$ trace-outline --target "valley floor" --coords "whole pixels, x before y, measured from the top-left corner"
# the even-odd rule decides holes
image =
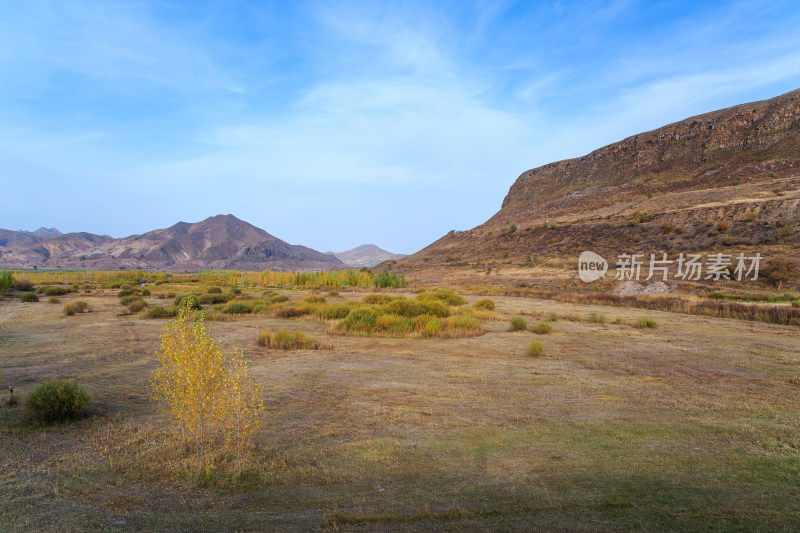
[[[634,309],[579,305],[516,297],[497,297],[498,320],[487,322],[485,335],[458,339],[404,339],[328,336],[326,323],[250,316],[213,324],[213,332],[227,349],[241,348],[264,389],[268,409],[248,475],[237,483],[222,475],[203,488],[192,479],[192,457],[182,456],[169,432],[166,418],[150,400],[148,387],[164,322],[124,315],[113,290],[87,295],[67,295],[61,301],[87,300],[91,313],[62,317],[61,306],[0,299],[0,370],[21,399],[36,385],[52,377],[76,378],[93,396],[93,416],[61,426],[41,427],[29,422],[23,404],[6,407],[7,392],[0,395],[0,531],[201,531],[326,530],[349,531],[477,531],[554,529],[575,531],[710,530],[798,530],[800,523],[800,329],[794,327]],[[292,351],[268,350],[255,344],[259,330],[284,328],[304,330],[333,349]],[[508,331],[508,317],[519,314],[530,320],[556,312],[550,335]],[[545,357],[525,356],[525,347],[533,337],[545,343]],[[635,329],[630,323],[643,316],[657,321],[657,329]],[[335,300],[361,299],[365,293],[344,293]],[[296,300],[308,292],[278,291]],[[607,321],[589,321],[589,313],[602,313]]]

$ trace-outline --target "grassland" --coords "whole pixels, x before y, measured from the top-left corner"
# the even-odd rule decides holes
[[[800,524],[800,331],[797,326],[644,309],[491,294],[492,310],[479,290],[463,293],[464,303],[422,296],[412,289],[372,292],[371,283],[336,285],[336,291],[263,285],[217,275],[209,278],[152,278],[147,295],[112,279],[70,279],[60,303],[87,302],[89,311],[66,316],[61,305],[21,301],[18,291],[0,300],[0,371],[19,399],[50,378],[75,378],[93,397],[91,416],[64,425],[40,426],[31,421],[22,402],[7,407],[8,392],[0,393],[0,531],[268,530],[395,531],[494,530],[797,530]],[[194,457],[173,439],[165,417],[150,400],[148,384],[165,318],[145,319],[127,308],[134,302],[168,309],[176,298],[193,292],[197,295],[229,295],[203,305],[223,346],[241,348],[266,392],[265,424],[243,478],[235,478],[228,456],[214,456],[214,476],[200,487],[193,474]],[[396,335],[342,331],[339,326],[353,309],[374,308],[380,317],[394,300],[409,308],[431,301],[447,312],[439,321],[466,316],[480,322],[481,334],[450,337],[411,332]],[[259,332],[283,330],[309,335],[321,349],[273,349],[259,343]],[[509,322],[516,315],[537,331],[510,331]],[[226,313],[231,301],[252,307],[245,313]],[[544,355],[528,355],[532,340],[542,344]],[[286,308],[311,309],[299,315],[277,313]],[[32,283],[58,285],[57,280],[41,278]]]

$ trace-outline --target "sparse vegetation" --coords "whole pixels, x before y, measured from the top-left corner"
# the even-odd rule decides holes
[[[593,312],[588,315],[588,321],[592,323],[598,323],[603,324],[607,322],[607,319],[605,315],[598,313]]]
[[[519,316],[513,316],[510,320],[510,331],[523,331],[527,329],[527,322],[523,317]]]
[[[83,313],[88,311],[89,307],[87,302],[81,301],[75,301],[64,304],[63,311],[65,316],[72,316],[79,313]]]
[[[56,304],[60,303],[60,300],[58,298],[54,297],[50,297],[49,299],[48,297],[48,303],[52,304]]]
[[[39,299],[36,293],[30,292],[26,292],[21,295],[20,298],[22,302],[37,302],[40,300]]]
[[[27,406],[38,421],[49,424],[63,422],[77,417],[89,406],[90,398],[86,391],[73,381],[61,380],[54,380],[37,386],[27,399]]]
[[[655,320],[648,318],[638,318],[633,323],[634,327],[640,329],[652,329],[657,328],[657,323]]]
[[[303,349],[308,350],[315,349],[317,344],[314,338],[300,331],[289,332],[287,329],[281,329],[276,332],[267,332],[269,331],[260,332],[257,338],[257,344],[262,347],[286,350],[299,350]]]
[[[539,357],[545,355],[545,348],[544,344],[540,341],[536,340],[531,340],[527,346],[526,352],[528,356],[533,357]]]
[[[495,304],[494,300],[487,298],[483,298],[474,303],[473,306],[476,309],[490,311],[495,311]]]
[[[539,322],[532,327],[532,331],[537,334],[543,335],[551,333],[552,329],[552,324],[545,322]]]

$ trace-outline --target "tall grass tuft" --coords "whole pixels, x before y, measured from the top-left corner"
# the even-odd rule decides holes
[[[545,348],[544,344],[540,341],[536,340],[531,340],[527,346],[526,352],[528,356],[533,357],[539,357],[545,355]]]
[[[510,331],[523,331],[527,329],[527,322],[523,317],[519,316],[515,316],[510,319]]]

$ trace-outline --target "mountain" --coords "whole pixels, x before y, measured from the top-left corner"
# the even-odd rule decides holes
[[[384,261],[400,259],[407,256],[403,254],[395,254],[382,249],[373,244],[365,244],[343,252],[325,252],[326,254],[335,256],[345,264],[354,267],[372,267]]]
[[[29,232],[25,230],[20,230],[24,233],[27,233],[35,235],[51,236],[56,235],[63,235],[58,229],[54,228],[49,228],[41,227],[33,232]]]
[[[197,223],[180,222],[168,228],[118,239],[84,233],[60,235],[48,237],[0,230],[0,268],[46,268],[107,270],[140,268],[148,270],[189,271],[205,269],[296,270],[315,270],[343,268],[343,263],[334,257],[300,246],[290,245],[261,229],[230,215],[218,215]]]
[[[392,268],[410,273],[419,272],[422,279],[436,280],[430,273],[444,267],[477,273],[494,269],[515,270],[518,278],[531,280],[530,266],[572,270],[582,249],[613,255],[636,252],[758,251],[793,256],[800,254],[800,231],[800,89],[769,100],[746,104],[694,117],[608,145],[582,157],[551,163],[522,173],[512,185],[499,210],[490,220],[468,231],[450,233],[419,252],[402,260]]]

